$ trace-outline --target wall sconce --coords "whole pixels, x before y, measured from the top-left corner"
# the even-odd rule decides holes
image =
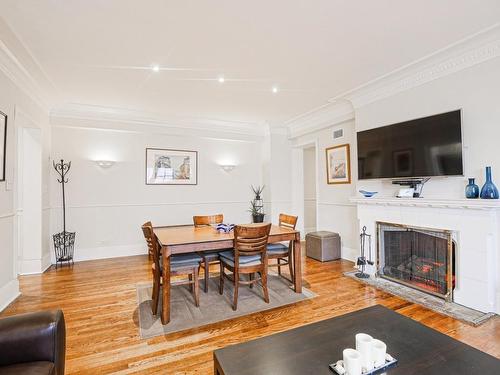
[[[235,165],[220,165],[221,169],[225,171],[226,172],[231,172],[235,167]]]
[[[115,164],[115,161],[103,160],[96,160],[95,162],[99,167],[104,168],[109,168]]]

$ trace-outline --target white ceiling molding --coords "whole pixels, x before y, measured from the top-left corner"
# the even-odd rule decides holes
[[[289,137],[293,138],[337,124],[344,121],[354,119],[354,110],[361,107],[379,100],[413,88],[471,67],[489,60],[500,57],[500,22],[485,30],[463,39],[429,55],[349,91],[330,99],[328,103],[294,118],[285,123],[289,130]]]
[[[37,104],[40,108],[46,112],[49,112],[49,102],[46,95],[42,91],[36,81],[24,66],[2,40],[0,40],[0,70],[22,91]]]
[[[52,110],[50,112],[51,123],[60,126],[61,119],[87,120],[120,124],[136,125],[168,129],[173,131],[177,130],[184,131],[189,130],[209,132],[215,132],[242,136],[265,137],[267,130],[267,124],[236,121],[229,121],[214,119],[204,119],[192,117],[177,117],[170,119],[163,119],[156,115],[138,111],[118,108],[70,103]]]
[[[356,109],[376,101],[419,86],[495,58],[500,57],[500,23],[459,41],[447,47],[387,74],[357,88],[332,99],[329,101],[334,101],[341,98],[350,100]]]
[[[347,100],[339,100],[333,103],[329,103],[321,107],[292,119],[285,124],[289,130],[289,137],[294,138],[316,131],[348,121],[354,120],[354,110],[352,104]]]

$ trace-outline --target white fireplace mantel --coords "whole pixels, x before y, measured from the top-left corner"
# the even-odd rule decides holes
[[[428,207],[445,208],[467,209],[490,210],[500,210],[500,200],[470,199],[447,199],[425,198],[399,198],[391,196],[385,197],[382,196],[378,197],[373,197],[369,198],[359,197],[354,197],[350,198],[351,203],[362,204],[390,206]]]
[[[382,222],[407,225],[423,228],[446,230],[452,231],[457,243],[456,258],[456,287],[453,298],[455,302],[480,311],[500,313],[500,200],[464,199],[402,198],[378,196],[370,198],[354,197],[350,199],[351,203],[356,205],[359,229],[366,227],[367,233],[372,235],[371,251],[370,258],[375,261],[375,265],[366,267],[367,273],[374,275],[377,270],[377,223]]]

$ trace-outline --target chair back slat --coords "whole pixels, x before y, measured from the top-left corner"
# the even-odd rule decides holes
[[[234,230],[234,243],[235,257],[250,255],[265,255],[266,251],[269,234],[271,227],[271,223],[255,226],[251,226],[237,225]]]
[[[299,217],[295,216],[284,214],[281,213],[279,216],[279,226],[282,227],[293,229],[295,229],[298,218]]]
[[[193,222],[195,227],[212,225],[213,224],[218,224],[223,223],[223,214],[215,214],[217,215],[193,216]]]
[[[160,247],[156,235],[154,234],[153,227],[151,222],[146,222],[141,227],[149,249],[152,255],[155,266],[159,273],[160,267]]]

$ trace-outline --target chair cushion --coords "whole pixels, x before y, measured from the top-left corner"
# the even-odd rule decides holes
[[[208,251],[204,252],[198,252],[198,255],[203,258],[204,261],[205,259],[210,262],[219,260],[219,251]]]
[[[24,375],[51,375],[55,374],[55,368],[53,362],[43,361],[37,361],[35,362],[28,362],[15,364],[7,366],[0,367],[0,374],[5,375],[17,375],[21,374]]]
[[[288,246],[281,243],[272,243],[267,246],[267,250],[268,254],[272,255],[277,254],[283,254],[288,253],[289,249],[289,247]]]
[[[261,259],[260,255],[252,255],[250,256],[240,256],[239,259],[239,266],[242,267],[247,267],[251,266],[260,265],[261,263]],[[220,259],[223,262],[231,266],[232,267],[234,267],[234,250],[230,250],[219,253]]]
[[[202,259],[198,254],[194,253],[188,253],[186,254],[176,254],[171,256],[171,268],[174,268],[178,266],[186,267],[189,266],[197,266],[202,260]]]

